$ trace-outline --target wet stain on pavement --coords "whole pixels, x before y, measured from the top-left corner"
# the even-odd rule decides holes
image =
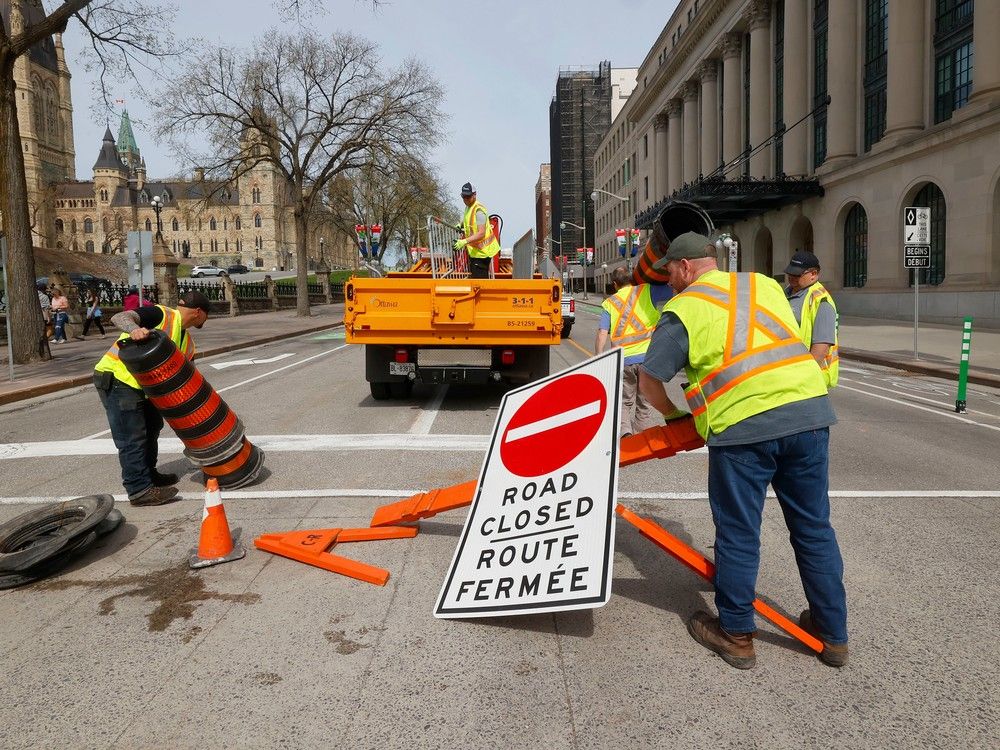
[[[140,575],[114,577],[101,581],[55,580],[36,585],[34,590],[63,590],[76,587],[82,587],[97,591],[135,586],[129,590],[104,598],[98,606],[101,615],[114,615],[117,600],[128,597],[145,599],[158,604],[147,616],[149,632],[163,632],[177,619],[186,620],[192,618],[198,603],[211,600],[231,602],[248,605],[260,602],[260,595],[254,593],[230,594],[208,590],[204,580],[190,570],[185,562],[175,567]],[[193,629],[184,636],[188,641],[197,634]]]
[[[331,644],[334,644],[338,653],[345,655],[353,654],[363,648],[370,648],[370,646],[356,642],[347,637],[345,631],[341,630],[335,631],[324,631],[324,635]]]
[[[256,673],[254,677],[259,684],[267,686],[274,685],[280,683],[283,679],[281,676],[275,673],[267,672]]]

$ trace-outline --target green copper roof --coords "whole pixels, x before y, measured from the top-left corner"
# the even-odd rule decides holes
[[[120,153],[127,153],[138,154],[139,152],[134,136],[129,116],[127,110],[123,110],[117,142],[117,148]]]

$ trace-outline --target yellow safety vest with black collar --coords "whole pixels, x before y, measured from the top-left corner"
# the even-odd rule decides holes
[[[649,284],[641,284],[623,287],[603,302],[602,307],[610,314],[610,338],[613,345],[622,348],[625,357],[646,353],[648,349],[652,334],[660,317],[660,313],[652,301]]]
[[[161,305],[157,305],[163,314],[162,321],[154,328],[166,333],[177,347],[189,361],[195,357],[195,345],[193,339],[181,324],[181,315],[179,311]],[[96,372],[110,372],[116,379],[137,390],[141,390],[139,383],[131,374],[119,358],[118,342],[130,337],[130,333],[122,333],[100,360],[95,367]]]
[[[699,433],[706,440],[710,434],[719,434],[740,421],[785,404],[826,395],[827,389],[820,368],[801,340],[793,313],[782,289],[773,279],[756,273],[730,273],[714,270],[704,274],[665,305],[664,310],[678,316],[689,336],[689,356],[685,367],[689,383],[684,393]]]
[[[467,246],[469,256],[475,258],[493,258],[500,250],[500,246],[494,234],[492,225],[489,221],[487,209],[477,200],[467,208],[463,217],[463,233],[465,237],[470,237],[478,232],[477,212],[482,212],[486,218],[486,231],[483,238],[476,242],[470,242]]]
[[[814,322],[820,305],[824,300],[828,302],[833,310],[836,322],[835,327],[834,340],[820,365],[828,388],[832,388],[837,385],[839,378],[839,316],[833,298],[819,281],[808,288],[804,296],[801,314],[800,329],[801,338],[807,349],[811,347]]]

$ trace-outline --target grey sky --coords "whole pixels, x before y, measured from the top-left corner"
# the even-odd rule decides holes
[[[312,21],[318,30],[348,30],[379,42],[384,60],[391,65],[413,55],[427,62],[447,92],[443,110],[448,113],[447,142],[435,154],[442,176],[457,198],[460,185],[469,179],[478,185],[480,200],[505,219],[503,242],[508,246],[534,224],[533,191],[539,164],[549,160],[548,108],[560,65],[595,65],[606,58],[616,67],[637,67],[676,5],[676,1],[630,0],[559,2],[517,0],[463,4],[438,0],[394,0],[373,11],[365,0],[327,0],[328,14]],[[204,38],[208,43],[247,44],[275,24],[271,0],[179,0],[176,36]],[[106,124],[102,113],[96,123],[89,104],[92,99],[92,78],[73,59],[84,41],[72,22],[65,39],[73,80],[77,177],[89,180]],[[190,167],[177,164],[165,146],[154,142],[145,104],[124,86],[120,94],[136,124],[136,140],[146,160],[149,178],[170,176]],[[146,74],[145,83],[155,91],[156,75]],[[169,75],[169,63],[161,68],[161,75]],[[117,136],[116,120],[110,125]]]

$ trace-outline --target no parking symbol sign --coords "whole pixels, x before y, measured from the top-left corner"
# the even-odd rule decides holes
[[[472,506],[435,610],[436,618],[496,616],[601,607],[610,597],[618,465],[618,433],[623,350],[615,349],[550,377],[504,395]]]

